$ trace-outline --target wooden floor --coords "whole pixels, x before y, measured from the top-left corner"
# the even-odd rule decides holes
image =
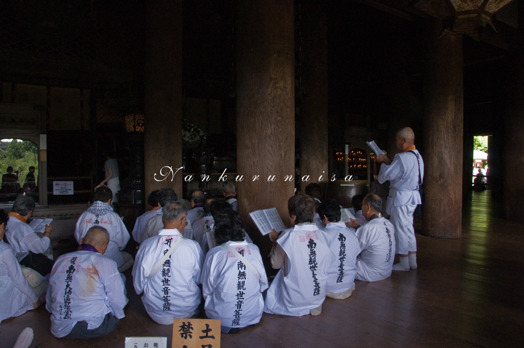
[[[242,331],[238,334],[222,336],[222,347],[454,347],[491,347],[524,346],[524,224],[513,222],[496,217],[490,204],[489,192],[473,194],[472,203],[465,206],[463,237],[457,240],[434,239],[417,234],[419,246],[419,269],[415,271],[396,273],[389,279],[375,283],[357,282],[353,297],[340,301],[326,299],[321,316],[296,318],[270,315],[264,315],[260,324]],[[20,331],[27,326],[33,327],[35,335],[32,347],[123,347],[125,336],[167,336],[170,346],[172,327],[155,324],[147,315],[140,300],[134,293],[127,273],[130,303],[126,309],[126,316],[115,331],[107,337],[91,341],[56,340],[49,332],[49,316],[43,307],[0,324],[0,347],[11,347]]]

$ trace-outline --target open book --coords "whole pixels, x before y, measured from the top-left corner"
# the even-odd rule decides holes
[[[257,210],[249,213],[249,214],[262,234],[265,235],[273,231],[273,229],[280,232],[286,229],[286,228],[275,207],[269,209]]]
[[[356,218],[352,212],[350,208],[342,208],[340,209],[341,213],[341,217],[340,221],[345,222],[343,223],[350,221],[350,219],[352,219],[356,220]]]
[[[41,233],[45,232],[45,226],[50,224],[53,220],[54,219],[49,218],[43,219],[37,218],[33,218],[29,225],[35,232],[41,232]]]
[[[384,151],[378,147],[378,146],[373,139],[372,141],[366,141],[367,145],[372,149],[375,154],[375,155],[379,156],[377,155],[385,154],[385,151]]]

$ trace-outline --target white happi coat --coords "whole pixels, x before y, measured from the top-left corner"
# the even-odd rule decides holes
[[[189,318],[195,315],[201,301],[201,293],[198,287],[203,259],[203,254],[198,244],[194,240],[184,239],[177,248],[161,266],[157,272],[149,278],[148,277],[155,266],[162,257],[182,236],[177,229],[162,229],[158,235],[147,239],[142,243],[136,256],[132,272],[134,289],[138,295],[142,294],[142,301],[148,314],[157,324],[172,325],[174,318]]]
[[[155,210],[150,210],[145,212],[139,216],[136,219],[134,227],[132,231],[132,235],[135,241],[140,244],[141,243],[146,239],[145,230],[147,222],[154,216],[155,216],[157,212],[159,209]]]
[[[395,246],[394,231],[393,226],[385,217],[380,217],[371,220],[357,229],[356,234],[359,241],[361,252],[356,262],[357,270],[356,279],[371,282],[385,279],[391,276],[394,258]]]
[[[359,242],[355,234],[355,230],[346,226],[344,222],[329,222],[324,229],[325,238],[330,249],[336,257],[335,261],[328,270],[328,275],[327,292],[335,294],[344,292],[350,289],[354,286],[354,281],[356,273],[356,259],[360,251]]]
[[[424,169],[424,165],[421,154],[416,150],[412,150],[420,157],[418,161],[415,153],[405,152],[396,154],[390,165],[383,163],[380,168],[378,179],[379,183],[382,184],[387,181],[390,181],[390,186],[388,198],[386,204],[386,212],[391,215],[391,208],[394,206],[417,205],[422,203],[418,189],[419,183],[419,163],[420,161],[420,172],[421,178],[423,181]]]
[[[279,314],[293,316],[301,316],[309,314],[310,310],[320,306],[324,301],[327,290],[327,271],[336,258],[327,245],[322,233],[315,224],[301,224],[286,232],[282,233],[277,242],[282,248],[286,255],[284,266],[277,274],[267,292],[264,312],[272,314]]]
[[[124,260],[120,250],[124,249],[130,238],[129,232],[118,214],[114,212],[112,207],[105,202],[95,201],[92,206],[85,211],[79,218],[77,221],[74,236],[79,245],[86,234],[89,228],[96,225],[106,228],[109,234],[110,242],[104,255],[112,259],[116,262],[118,267],[123,266]]]
[[[258,323],[263,313],[264,303],[262,293],[268,286],[268,281],[260,253],[258,247],[245,241],[239,242],[231,241],[225,243],[244,256],[259,274],[260,279],[239,259],[222,245],[212,249],[207,253],[201,276],[201,280],[205,302],[205,311],[208,318],[215,319],[220,319],[222,327],[241,328]]]
[[[15,256],[13,249],[3,241],[0,241],[0,322],[5,319],[21,315],[28,311],[33,309],[33,304],[38,301],[38,298],[27,281]]]
[[[201,218],[197,220],[192,224],[192,228],[193,232],[192,239],[199,243],[199,244],[205,256],[210,249],[210,244],[212,245],[214,244],[214,221],[213,217],[208,215]],[[210,236],[211,233],[213,236]]]
[[[46,308],[51,314],[51,331],[53,335],[59,338],[69,334],[78,321],[87,321],[89,331],[99,327],[108,313],[112,313],[116,318],[120,319],[124,317],[124,308],[127,303],[127,299],[125,295],[125,286],[116,264],[113,260],[97,252],[85,250],[80,250],[60,256],[56,261],[51,272],[46,298]]]
[[[20,261],[29,254],[30,251],[36,254],[43,254],[52,260],[53,256],[50,240],[47,236],[42,237],[38,236],[32,228],[26,223],[13,216],[9,216],[6,232],[7,239],[10,245],[13,249],[16,255],[18,261]]]
[[[187,219],[193,224],[201,218],[205,216],[207,214],[202,206],[195,206],[195,207],[187,211]]]

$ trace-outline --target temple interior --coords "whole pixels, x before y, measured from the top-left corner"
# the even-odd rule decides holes
[[[260,325],[221,338],[224,347],[363,346],[513,346],[523,337],[522,266],[524,207],[522,203],[524,162],[524,3],[519,0],[466,1],[462,0],[309,0],[73,1],[0,1],[0,171],[13,166],[18,179],[0,188],[0,208],[9,211],[16,196],[24,192],[36,200],[35,218],[53,218],[53,246],[57,255],[74,249],[74,223],[91,202],[93,189],[104,177],[105,154],[111,153],[119,162],[121,188],[115,208],[130,232],[137,216],[149,209],[146,196],[155,189],[169,187],[186,200],[194,189],[202,190],[210,197],[220,197],[223,181],[236,182],[240,214],[249,235],[266,255],[269,251],[248,212],[274,207],[288,226],[287,199],[313,181],[321,184],[323,199],[334,198],[344,207],[351,207],[351,197],[370,191],[387,196],[387,187],[377,184],[375,154],[365,142],[373,140],[390,155],[395,153],[395,135],[399,128],[410,125],[416,134],[415,143],[425,160],[423,212],[415,218],[420,269],[375,283],[358,282],[355,294],[345,301],[327,300],[321,317],[289,318],[265,314]],[[49,330],[48,314],[43,307],[1,323],[0,336],[10,347],[23,327],[30,326],[35,330],[34,347],[118,346],[129,336],[170,336],[173,330],[151,322],[133,289],[127,272],[130,303],[118,329],[109,336],[89,343],[54,339]],[[21,139],[29,156],[9,157],[7,141]],[[476,157],[474,136],[488,136],[484,157]],[[471,183],[480,168],[486,179],[482,190],[476,191]],[[24,185],[29,163],[36,167],[36,185]]]

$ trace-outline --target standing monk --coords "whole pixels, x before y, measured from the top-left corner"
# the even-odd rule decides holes
[[[424,169],[424,163],[420,153],[416,149],[414,143],[415,136],[413,131],[410,127],[406,127],[399,130],[396,135],[396,146],[399,151],[392,160],[383,154],[377,156],[376,162],[382,163],[378,177],[378,181],[382,184],[386,181],[390,181],[390,189],[386,205],[386,213],[390,214],[390,218],[395,230],[396,252],[399,256],[399,263],[395,264],[393,268],[394,271],[407,271],[417,268],[416,254],[417,248],[413,220],[414,212],[417,205],[422,203],[418,185],[422,184]]]

